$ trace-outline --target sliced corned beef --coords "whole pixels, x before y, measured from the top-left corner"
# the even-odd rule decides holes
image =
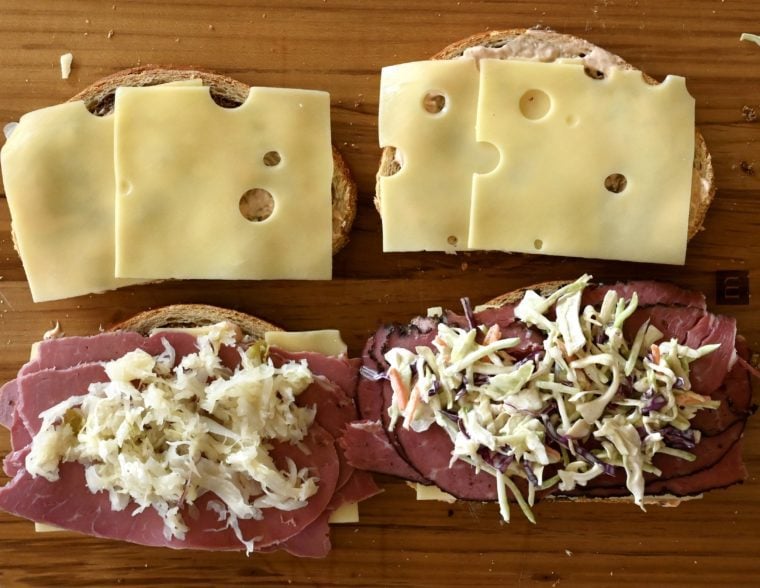
[[[144,545],[217,550],[241,549],[241,544],[234,534],[208,505],[215,497],[210,492],[198,499],[192,507],[185,507],[183,515],[190,528],[184,540],[164,538],[164,523],[152,508],[133,516],[134,504],[119,512],[111,509],[107,493],[103,492],[92,494],[85,485],[84,467],[77,463],[65,463],[60,465],[60,479],[52,483],[41,477],[33,478],[24,469],[20,470],[11,482],[0,489],[0,509],[31,520],[105,538],[124,540]],[[262,520],[239,520],[240,528],[245,538],[257,537],[256,547],[265,547],[280,543],[299,533],[322,514],[332,498],[338,474],[338,464],[332,436],[317,425],[313,425],[303,443],[308,453],[290,444],[274,444],[271,454],[278,467],[286,469],[286,458],[292,459],[299,469],[307,466],[319,479],[318,491],[309,501],[306,507],[290,511],[282,511],[274,508],[264,509]]]

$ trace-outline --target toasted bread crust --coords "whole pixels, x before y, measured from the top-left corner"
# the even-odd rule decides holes
[[[479,46],[490,47],[499,47],[522,35],[528,34],[540,37],[542,42],[552,45],[558,50],[558,57],[568,58],[579,57],[579,52],[587,55],[600,48],[584,39],[550,30],[524,29],[510,29],[479,33],[453,43],[432,56],[431,59],[453,59],[461,56],[466,49]],[[690,240],[702,229],[706,214],[715,194],[714,174],[710,154],[704,139],[699,130],[695,128],[695,153],[688,226],[688,239]],[[376,187],[375,206],[379,212],[381,199],[380,178],[395,174],[400,168],[395,159],[395,148],[386,146],[382,152],[380,164],[376,179]],[[609,54],[613,65],[626,69],[637,69],[615,54]],[[643,78],[650,84],[659,83],[642,71]]]
[[[209,86],[212,99],[221,106],[230,108],[238,106],[246,100],[250,87],[239,81],[226,76],[203,70],[189,67],[165,67],[153,65],[147,65],[120,71],[99,80],[72,97],[70,101],[82,100],[89,111],[99,116],[109,115],[113,110],[116,87],[122,86],[148,86],[190,79],[200,79],[204,85]],[[350,230],[356,214],[357,198],[356,185],[345,161],[338,150],[333,146],[332,150],[333,162],[332,195],[332,250],[334,255],[348,243]]]
[[[231,322],[240,327],[244,334],[256,339],[263,339],[265,333],[271,331],[278,331],[282,329],[268,322],[248,314],[224,308],[202,304],[176,304],[145,311],[111,327],[110,331],[122,330],[127,331],[133,331],[148,336],[154,329],[171,327],[182,328],[203,326],[225,321]]]

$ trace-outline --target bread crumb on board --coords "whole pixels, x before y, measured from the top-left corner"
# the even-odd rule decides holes
[[[746,175],[751,176],[755,176],[754,164],[746,161],[741,161],[739,165],[740,170]]]
[[[756,122],[758,118],[757,110],[755,108],[745,104],[742,108],[742,115],[745,121],[750,122]]]
[[[61,79],[69,79],[70,74],[73,60],[73,54],[70,52],[60,55],[60,59]]]

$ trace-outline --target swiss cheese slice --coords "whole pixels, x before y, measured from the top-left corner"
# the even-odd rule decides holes
[[[452,251],[466,249],[473,175],[480,165],[490,169],[497,163],[496,154],[477,144],[474,132],[477,103],[479,74],[474,60],[416,62],[383,68],[381,79],[381,97],[379,111],[379,138],[381,147],[395,147],[400,170],[396,173],[379,179],[381,192],[380,211],[383,222],[383,251],[445,250]],[[436,99],[441,112],[429,112],[425,107],[435,111]]]
[[[475,176],[468,246],[474,248],[674,264],[685,263],[694,148],[694,100],[687,92],[684,78],[669,76],[660,84],[648,85],[637,70],[612,69],[602,81],[585,75],[582,64],[557,64],[512,60],[484,60],[480,62],[481,78],[476,133],[477,140],[492,142],[502,155],[498,167],[490,173]],[[625,187],[619,192],[609,191],[604,180],[616,174],[625,178]],[[525,101],[543,101],[547,113],[531,112]]]
[[[112,289],[140,281],[114,278],[114,192],[113,117],[97,117],[89,113],[81,100],[38,110],[24,115],[3,148],[0,157],[6,194],[11,214],[13,236],[24,266],[33,299],[37,302],[70,297]]]
[[[613,68],[602,81],[585,75],[582,62],[571,60],[549,63],[514,60],[479,60],[479,73],[474,59],[409,63],[382,70],[379,132],[381,146],[397,148],[401,170],[380,180],[384,251],[417,250],[486,249],[677,264],[685,261],[694,151],[694,100],[687,92],[683,78],[670,76],[660,85],[646,84],[640,72]],[[426,96],[443,96],[445,103],[441,112],[431,113],[424,108]]]
[[[116,275],[122,277],[162,278],[271,279],[329,279],[331,275],[331,189],[332,167],[328,96],[325,92],[253,87],[245,103],[234,109],[222,109],[211,100],[207,87],[159,87],[118,89],[116,99],[115,155],[116,165]],[[274,207],[270,217],[258,222],[247,220],[240,211],[240,200],[247,192],[259,189],[271,194]],[[266,165],[265,154],[275,151],[281,158],[277,165]]]

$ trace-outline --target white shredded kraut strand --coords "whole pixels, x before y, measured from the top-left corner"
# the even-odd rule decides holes
[[[391,349],[384,355],[396,379],[390,378],[394,393],[389,412],[391,429],[402,418],[402,426],[424,432],[435,422],[447,432],[453,444],[451,463],[459,459],[495,476],[501,517],[509,520],[508,489],[530,520],[536,491],[557,486],[560,492],[570,492],[616,467],[625,470],[626,485],[637,505],[644,509],[645,472],[658,473],[651,460],[660,452],[693,461],[694,455],[683,449],[668,447],[661,431],[691,431],[695,443],[699,441],[699,432],[691,430],[689,421],[699,410],[717,408],[718,402],[690,391],[689,364],[718,348],[713,344],[694,349],[662,338],[664,334],[645,322],[630,343],[625,340],[622,327],[638,306],[638,295],[622,300],[614,290],[606,293],[600,306],[582,305],[582,295],[592,276],[586,275],[546,297],[529,290],[515,308],[515,317],[543,333],[543,345],[521,361],[509,354],[520,339],[502,338],[497,326],[464,329],[439,322],[433,348]],[[513,480],[520,478],[528,482],[528,501],[524,499]]]
[[[108,491],[112,509],[121,510],[133,505],[135,514],[151,507],[163,518],[165,538],[184,538],[188,528],[181,509],[209,491],[216,495],[213,508],[250,553],[256,538],[243,538],[238,520],[261,519],[265,508],[287,510],[302,508],[317,491],[318,479],[288,458],[285,471],[277,468],[269,452],[273,442],[301,443],[315,417],[315,408],[295,406],[295,398],[313,382],[313,376],[305,362],[290,362],[277,369],[254,352],[241,352],[241,364],[233,371],[223,366],[219,354],[223,345],[235,345],[237,334],[233,326],[223,322],[198,339],[198,352],[184,356],[175,368],[176,352],[165,339],[163,352],[155,357],[138,349],[104,365],[109,382],[90,384],[87,394],[71,398],[42,413],[42,428],[34,438],[25,466],[31,475],[57,480],[59,463],[74,461],[84,464],[87,487],[92,492]]]

